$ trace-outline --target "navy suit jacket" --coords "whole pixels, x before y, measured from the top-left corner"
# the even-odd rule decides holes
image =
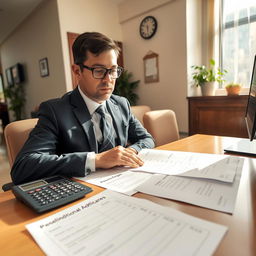
[[[85,163],[88,152],[97,152],[97,143],[94,132],[90,114],[84,101],[77,88],[66,94],[62,98],[50,100],[42,103],[39,109],[39,120],[36,126],[30,134],[28,139],[17,156],[11,171],[11,175],[14,183],[18,184],[54,175],[75,176],[84,176],[90,173],[90,170],[85,170]],[[141,124],[132,114],[127,99],[114,95],[112,95],[106,103],[108,110],[112,117],[117,136],[117,144],[126,147],[128,143],[139,152],[142,148],[153,148],[154,144],[152,136],[145,130]]]

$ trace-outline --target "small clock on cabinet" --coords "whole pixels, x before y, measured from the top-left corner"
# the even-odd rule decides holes
[[[149,39],[153,37],[157,30],[157,20],[152,16],[147,16],[141,21],[140,26],[140,33],[141,37],[145,39]]]

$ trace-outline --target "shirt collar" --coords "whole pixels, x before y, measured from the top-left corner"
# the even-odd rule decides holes
[[[105,108],[106,104],[106,101],[104,101],[104,102],[100,104],[92,100],[85,95],[80,88],[79,84],[78,87],[78,89],[85,103],[86,104],[90,114],[92,116],[97,108],[101,105],[103,105]]]

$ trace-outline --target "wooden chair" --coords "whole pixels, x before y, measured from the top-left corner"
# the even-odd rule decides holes
[[[143,120],[144,124],[144,126],[153,137],[155,140],[156,146],[160,146],[164,144],[166,144],[179,139],[179,132],[175,114],[174,111],[166,109],[167,110],[160,110],[150,111],[144,114]]]
[[[21,149],[28,137],[30,132],[35,126],[37,124],[38,118],[34,118],[32,119],[27,119],[13,122],[7,125],[4,130],[4,134],[7,148],[8,158],[10,166],[11,168],[13,164],[17,155]],[[10,190],[13,185],[13,183],[8,183],[1,186],[4,191]]]
[[[136,106],[131,106],[131,110],[133,114],[141,123],[143,126],[143,118],[144,114],[148,112],[149,111],[151,111],[151,108],[149,106],[143,105],[140,105]]]

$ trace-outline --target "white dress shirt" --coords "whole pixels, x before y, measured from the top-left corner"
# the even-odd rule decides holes
[[[87,106],[89,112],[92,118],[92,121],[95,135],[98,142],[101,143],[103,138],[102,133],[100,127],[100,122],[101,118],[100,114],[99,114],[95,112],[97,108],[101,105],[103,105],[103,107],[106,117],[107,121],[111,123],[113,122],[112,119],[111,115],[107,112],[106,105],[106,101],[100,104],[92,100],[85,95],[80,88],[78,84],[78,89],[81,95]],[[87,155],[87,159],[85,163],[85,170],[91,170],[91,172],[95,172],[95,152],[89,152]],[[115,136],[116,138],[116,133]]]

